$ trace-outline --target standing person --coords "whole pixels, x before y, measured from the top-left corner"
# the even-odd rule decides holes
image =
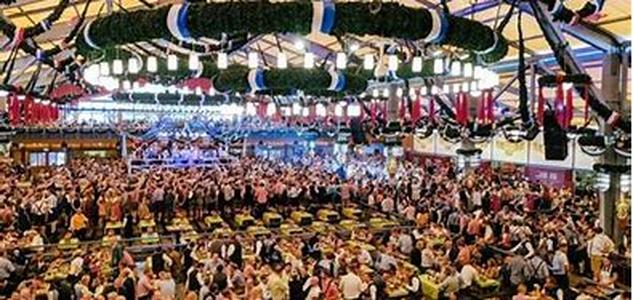
[[[136,293],[137,300],[147,300],[151,299],[155,291],[155,288],[153,284],[153,274],[151,269],[146,268],[137,283],[136,289],[135,293]]]
[[[557,251],[556,251],[552,260],[552,264],[550,268],[551,273],[556,280],[561,289],[566,292],[569,287],[569,280],[568,278],[569,264],[567,256],[567,245],[562,242]]]
[[[164,203],[164,197],[165,193],[163,188],[159,186],[155,186],[152,194],[151,201],[151,211],[154,215],[155,219],[162,225],[165,225],[164,208],[165,210]]]
[[[378,272],[375,272],[375,275],[374,275],[368,288],[368,292],[370,300],[376,300],[387,299],[386,289],[387,285],[382,273]]]
[[[594,280],[598,280],[600,276],[600,270],[601,272],[603,258],[608,256],[614,249],[614,244],[612,240],[603,232],[602,228],[599,227],[595,229],[595,234],[593,238],[589,241],[587,249],[591,260],[591,268]]]
[[[266,190],[266,186],[264,181],[263,180],[255,190],[256,209],[254,210],[254,214],[255,218],[259,218],[262,216],[268,201],[268,191]]]
[[[6,282],[6,286],[14,286],[14,283],[8,282],[16,270],[16,269],[12,261],[8,259],[8,257],[7,253],[3,251],[0,255],[0,282]],[[3,287],[0,291],[6,290],[8,291],[7,287]],[[3,295],[6,296],[10,296],[8,295]]]
[[[174,209],[175,201],[176,196],[174,191],[171,187],[166,191],[164,199],[164,217],[169,221],[171,221],[173,217],[174,213]]]
[[[359,299],[364,289],[362,281],[360,277],[354,273],[353,268],[347,268],[347,274],[341,277],[339,285],[339,288],[342,293],[343,299],[348,300],[354,300]]]
[[[289,295],[289,283],[288,279],[284,273],[283,275],[283,266],[279,263],[273,263],[273,269],[268,277],[267,288],[271,295],[271,300],[283,300],[288,299]]]

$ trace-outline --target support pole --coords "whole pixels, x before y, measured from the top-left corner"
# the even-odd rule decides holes
[[[617,111],[624,112],[626,94],[626,81],[621,80],[621,76],[627,76],[626,71],[622,71],[624,64],[620,55],[613,53],[609,53],[603,58],[602,77],[602,94],[607,101],[607,105],[613,108]],[[605,233],[611,237],[618,246],[621,242],[622,232],[615,221],[615,208],[620,196],[620,174],[610,174],[610,185],[608,191],[599,193],[599,218],[601,227],[604,229]],[[612,147],[608,147],[608,149],[603,155],[600,163],[614,165],[622,165],[626,164],[625,159],[615,153]],[[612,135],[612,127],[607,124],[604,120],[600,120],[599,124],[602,133],[606,136]]]

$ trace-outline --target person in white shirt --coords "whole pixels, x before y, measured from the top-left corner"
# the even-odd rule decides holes
[[[460,288],[465,289],[469,288],[472,284],[474,280],[478,275],[478,271],[472,265],[468,264],[467,264],[463,266],[459,276],[460,276],[461,281],[460,279],[461,284]]]
[[[339,289],[340,289],[342,293],[343,299],[347,300],[351,300],[360,299],[360,297],[365,288],[363,283],[360,277],[354,273],[352,269],[348,268],[347,274],[341,277],[339,285]]]
[[[602,261],[604,257],[608,256],[610,252],[614,250],[614,244],[612,240],[605,234],[603,232],[601,228],[597,228],[595,236],[589,241],[587,247],[589,256],[591,260],[591,269],[595,281],[599,278],[602,265]]]
[[[562,244],[557,251],[556,251],[552,260],[552,265],[550,268],[551,273],[554,277],[559,285],[563,290],[567,290],[569,286],[568,272],[569,270],[569,264],[567,256],[567,245]]]
[[[303,289],[304,292],[308,291],[307,292],[305,298],[307,300],[318,300],[321,294],[321,289],[319,285],[319,278],[315,276],[308,278],[304,284]]]
[[[430,248],[430,244],[427,243],[424,248],[421,252],[421,266],[423,271],[432,268],[435,263],[436,258],[434,253],[432,249]]]
[[[174,280],[169,272],[161,272],[159,275],[159,280],[157,281],[157,285],[162,299],[168,300],[172,300],[176,299],[176,284]]]
[[[410,253],[413,249],[413,240],[410,234],[404,233],[399,233],[398,239],[397,242],[399,251],[404,254],[409,255]]]
[[[3,281],[9,278],[14,271],[16,270],[14,265],[13,264],[10,260],[6,258],[6,253],[0,253],[0,281]]]

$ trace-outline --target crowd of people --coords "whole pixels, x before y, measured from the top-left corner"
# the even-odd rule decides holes
[[[294,163],[245,157],[234,164],[203,168],[149,169],[128,174],[124,161],[112,159],[74,159],[65,166],[35,170],[18,165],[0,164],[0,292],[10,299],[386,299],[395,290],[404,290],[400,296],[420,300],[426,294],[424,280],[434,283],[440,299],[467,299],[486,287],[486,280],[496,282],[493,297],[512,299],[590,299],[577,284],[570,284],[570,275],[585,276],[606,292],[613,289],[621,276],[610,259],[613,255],[630,258],[629,240],[613,241],[601,230],[596,214],[596,194],[550,187],[546,183],[528,182],[518,170],[504,171],[487,167],[460,173],[451,162],[429,159],[421,163],[402,160],[395,169],[386,171],[387,160],[383,156],[350,154],[344,161],[344,175],[330,167],[332,158],[312,156]],[[410,227],[376,232],[363,228],[348,232],[326,231],[307,237],[281,237],[273,234],[259,239],[240,233],[219,238],[201,238],[194,242],[159,246],[144,258],[117,240],[139,237],[139,222],[155,221],[159,232],[177,216],[199,221],[208,215],[219,215],[226,221],[241,213],[247,213],[260,220],[266,211],[273,210],[286,217],[299,210],[313,211],[314,206],[340,210],[345,207],[354,206],[398,220]],[[112,242],[80,246],[73,251],[51,250],[48,244],[62,244],[72,241],[94,241],[110,237]],[[120,238],[105,227],[108,222],[122,222]],[[627,293],[607,294],[611,297],[630,299]]]

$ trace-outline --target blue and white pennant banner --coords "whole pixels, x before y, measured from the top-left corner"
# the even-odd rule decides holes
[[[341,92],[342,91],[346,88],[346,78],[344,74],[338,71],[331,69],[329,73],[331,77],[331,82],[329,87],[328,88],[329,91]]]
[[[313,12],[311,32],[314,33],[320,33],[329,34],[334,27],[335,19],[335,3],[331,0],[325,0],[323,1],[316,1],[312,2],[313,8]]]
[[[193,41],[188,26],[187,18],[188,14],[189,4],[185,3],[186,4],[175,4],[171,6],[168,12],[166,21],[168,29],[173,36],[180,41],[191,42]]]
[[[264,84],[264,73],[262,69],[252,69],[254,70],[250,70],[247,76],[247,79],[250,89],[251,92],[255,92],[259,91],[267,89],[266,88]]]
[[[439,43],[443,42],[446,37],[448,30],[449,25],[448,20],[443,12],[439,12],[435,10],[429,10],[430,15],[431,13],[432,25],[431,29],[429,33],[423,40],[427,43]]]

